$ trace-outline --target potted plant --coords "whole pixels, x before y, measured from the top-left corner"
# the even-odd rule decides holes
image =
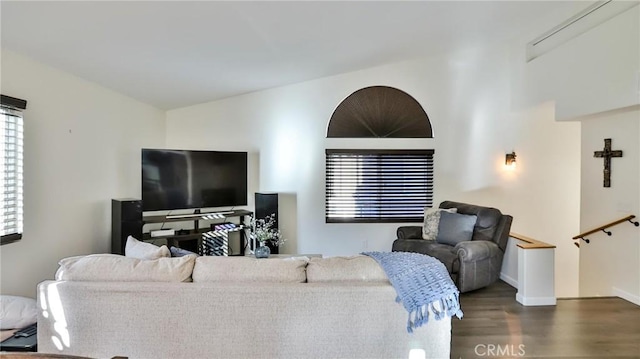
[[[278,249],[278,247],[286,241],[286,239],[282,238],[279,228],[275,228],[275,213],[265,217],[264,219],[258,219],[253,216],[251,217],[250,232],[251,241],[256,244],[255,253],[256,258],[267,258],[271,253],[271,248]]]

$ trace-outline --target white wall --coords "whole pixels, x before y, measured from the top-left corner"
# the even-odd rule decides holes
[[[23,240],[0,247],[1,269],[1,294],[21,295],[35,297],[37,283],[54,276],[58,260],[68,256],[110,251],[111,197],[140,197],[140,147],[162,147],[164,143],[164,113],[152,107],[63,72],[43,65],[4,49],[1,55],[1,90],[3,94],[28,100],[27,109],[24,113],[25,124],[24,205],[25,218]]]
[[[321,253],[326,256],[354,254],[364,250],[390,250],[398,224],[325,224],[324,219],[324,149],[344,147],[357,148],[435,148],[435,203],[448,199],[494,206],[514,216],[513,231],[552,243],[571,245],[567,240],[578,227],[579,213],[579,125],[554,123],[554,108],[551,102],[529,108],[511,109],[510,104],[513,90],[510,79],[512,56],[508,46],[497,46],[493,48],[475,49],[447,56],[422,59],[364,70],[170,111],[167,115],[167,147],[249,150],[259,154],[259,185],[249,191],[270,191],[296,193],[298,226],[290,248],[300,253]],[[326,139],[326,128],[333,110],[347,95],[371,84],[396,87],[410,94],[420,102],[430,117],[436,136],[432,139]],[[562,248],[566,255],[557,262],[564,276],[556,281],[558,296],[577,296],[577,252]],[[505,153],[512,150],[518,153],[518,171],[508,173],[503,166]],[[556,155],[562,151],[570,165],[563,163]]]
[[[517,169],[512,172],[502,172],[502,185],[486,190],[464,194],[467,200],[477,203],[490,203],[515,216],[511,231],[545,242],[556,245],[555,256],[555,292],[557,297],[574,297],[578,295],[579,274],[578,269],[579,256],[570,239],[578,231],[580,214],[580,125],[576,123],[555,122],[554,103],[548,102],[512,115],[509,120],[512,124],[511,136],[517,156]]]
[[[500,279],[501,279],[515,288],[519,287],[518,286],[518,249],[517,245],[519,241],[511,237],[509,237],[507,244],[503,261],[500,274]]]
[[[557,48],[529,62],[523,72],[514,74],[514,80],[524,91],[514,99],[520,106],[528,106],[553,99],[556,103],[556,120],[570,120],[582,116],[640,104],[640,6],[636,6],[631,9],[582,34]]]
[[[640,216],[640,109],[603,114],[582,120],[582,195],[581,232],[589,230],[631,214]],[[581,242],[580,253],[580,296],[606,296],[617,295],[640,305],[640,229],[629,223],[622,223],[606,230],[613,232],[611,237],[602,232],[589,235],[590,243]],[[612,138],[612,150],[623,150],[623,158],[611,158],[611,187],[607,188],[603,187],[603,158],[593,158],[593,152],[603,150],[605,138]]]

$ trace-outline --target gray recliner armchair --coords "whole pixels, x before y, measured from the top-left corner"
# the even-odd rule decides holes
[[[402,226],[397,229],[397,239],[393,242],[392,251],[416,252],[432,256],[440,260],[446,267],[461,293],[485,287],[495,282],[499,276],[512,222],[512,216],[502,214],[498,209],[451,201],[443,201],[439,207],[444,209],[457,208],[457,213],[477,216],[471,240],[459,242],[454,246],[431,240],[422,239],[422,226]]]

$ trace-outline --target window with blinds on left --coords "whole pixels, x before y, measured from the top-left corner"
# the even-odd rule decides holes
[[[26,109],[26,101],[11,97],[2,95],[0,106],[0,190],[2,194],[0,201],[0,243],[5,244],[22,239],[23,225],[23,143],[24,135],[22,110]]]

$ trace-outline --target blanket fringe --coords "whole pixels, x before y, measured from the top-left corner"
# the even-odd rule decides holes
[[[462,318],[463,314],[459,306],[459,297],[458,293],[454,293],[442,299],[418,307],[414,309],[409,313],[409,317],[407,323],[407,331],[413,334],[413,330],[429,322],[430,312],[433,313],[436,320],[441,320],[447,316],[451,317],[455,316],[460,319]],[[399,297],[397,297],[395,301],[399,302]]]

